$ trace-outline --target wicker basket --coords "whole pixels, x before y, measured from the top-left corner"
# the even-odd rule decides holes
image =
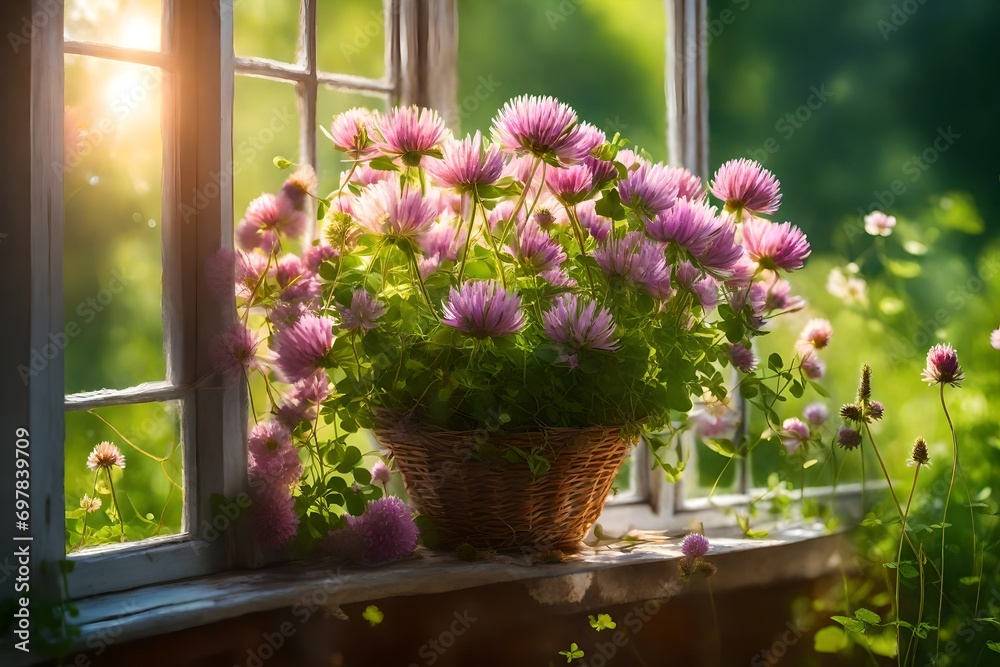
[[[624,438],[616,427],[562,428],[512,434],[490,434],[486,430],[455,432],[386,414],[380,415],[376,434],[380,442],[391,451],[415,510],[432,521],[442,546],[451,547],[467,542],[476,547],[500,550],[517,548],[575,550],[598,518],[617,473],[635,440]],[[525,462],[512,463],[501,457],[510,447],[529,451],[543,445],[552,467],[536,480]],[[477,455],[476,444],[484,441],[495,447],[498,455],[488,461]]]

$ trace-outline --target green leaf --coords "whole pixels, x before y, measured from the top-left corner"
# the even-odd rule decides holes
[[[488,262],[480,260],[467,262],[465,273],[466,278],[485,280],[490,280],[493,276],[493,265]]]
[[[980,581],[980,576],[967,576],[959,578],[960,584],[970,586],[978,584]]]
[[[360,484],[364,484],[366,485],[371,483],[372,478],[371,474],[369,470],[363,467],[356,467],[353,473],[356,481]]]
[[[589,623],[592,628],[599,632],[606,629],[615,629],[617,625],[612,619],[609,614],[599,613],[596,617],[593,615],[589,615]]]
[[[823,397],[829,397],[829,394],[823,386],[818,383],[814,381],[809,381],[810,387],[818,394]]]
[[[1000,653],[1000,643],[993,641],[986,641],[986,647],[995,652]]]
[[[807,461],[802,464],[803,469],[807,469],[813,466],[817,463],[818,463],[818,459],[811,459]]]
[[[877,614],[865,608],[860,608],[853,613],[857,619],[869,625],[876,625],[881,624],[881,617]]]
[[[369,161],[369,166],[373,169],[383,171],[398,171],[398,168],[390,158],[382,156]]]
[[[843,625],[846,630],[860,634],[866,634],[869,626],[862,621],[852,618],[841,616],[833,616],[832,620]]]
[[[727,458],[733,458],[738,456],[737,450],[732,441],[727,439],[704,439],[703,442],[709,449]]]
[[[595,206],[595,212],[599,215],[616,220],[623,220],[626,214],[621,202],[620,196],[617,190],[613,188],[604,192],[602,198],[598,200]]]
[[[773,370],[777,371],[783,368],[783,361],[781,356],[777,353],[772,353],[768,358],[768,367]]]
[[[346,450],[343,457],[337,467],[338,472],[345,473],[350,472],[362,459],[362,452],[355,446],[349,446]]]
[[[842,628],[835,626],[828,626],[817,631],[814,637],[814,650],[819,653],[837,653],[846,649],[850,646],[850,642],[846,634]]]
[[[432,520],[422,515],[417,515],[414,519],[414,523],[417,527],[420,533],[420,540],[423,545],[429,549],[435,549],[439,545],[440,541],[436,527]]]
[[[376,626],[382,622],[384,618],[384,613],[375,605],[369,605],[362,614],[362,618],[368,621],[372,627]]]
[[[275,156],[273,159],[274,166],[280,170],[285,170],[292,166],[292,162],[280,156]]]
[[[898,277],[906,279],[914,278],[918,276],[923,272],[920,264],[916,262],[905,260],[900,260],[886,259],[886,267],[889,272]]]
[[[905,578],[915,578],[919,576],[919,571],[915,566],[913,561],[902,561],[898,563],[893,562],[884,564],[884,567],[891,569],[898,569],[899,574]]]
[[[558,653],[566,658],[566,663],[571,663],[575,659],[579,659],[584,657],[584,651],[580,649],[578,645],[574,642],[567,651],[561,651]]]

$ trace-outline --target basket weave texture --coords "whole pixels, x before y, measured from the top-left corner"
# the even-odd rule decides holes
[[[635,440],[623,437],[618,427],[555,428],[519,433],[491,433],[486,430],[456,432],[383,413],[379,418],[375,436],[390,450],[401,473],[412,504],[419,514],[433,521],[441,546],[453,547],[465,542],[482,549],[508,550],[517,548],[575,550],[598,518],[617,473]],[[536,480],[525,462],[507,462],[502,456],[510,447],[527,451],[542,446],[552,467]],[[485,460],[476,453],[484,442],[496,448],[497,455]]]

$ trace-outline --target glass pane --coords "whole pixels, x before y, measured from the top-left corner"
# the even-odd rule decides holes
[[[743,464],[740,460],[727,458],[708,448],[700,438],[695,435],[696,457],[696,469],[686,471],[684,477],[684,492],[686,497],[695,498],[734,493],[738,492],[738,482],[740,468]]]
[[[458,112],[461,131],[487,130],[497,109],[509,99],[523,93],[554,96],[575,108],[582,119],[597,125],[610,136],[618,131],[661,161],[666,156],[665,51],[666,23],[664,3],[641,0],[623,0],[611,3],[540,3],[533,0],[514,0],[505,3],[459,0],[459,79]]]
[[[234,50],[238,56],[261,57],[295,64],[298,46],[300,4],[299,0],[238,0],[233,4],[234,22]]]
[[[637,485],[637,453],[634,449],[623,463],[617,474],[613,483],[610,498],[617,496],[633,495],[639,492]]]
[[[183,470],[179,415],[181,402],[168,402],[101,408],[89,412],[75,411],[66,413],[65,470],[66,547],[68,552],[103,545],[108,545],[180,533],[183,529]]]
[[[365,107],[373,110],[384,111],[388,108],[387,100],[383,97],[375,97],[342,92],[323,86],[318,90],[317,123],[328,129],[334,116],[354,107]],[[317,130],[318,143],[317,156],[321,191],[330,192],[338,189],[340,182],[340,175],[349,164],[343,154],[333,149],[329,140],[322,131]]]
[[[90,41],[137,49],[157,51],[161,48],[161,0],[65,0],[65,38],[69,40]]]
[[[960,349],[964,367],[996,368],[996,358],[983,333],[997,327],[995,294],[978,282],[994,273],[987,261],[996,248],[1000,202],[996,196],[996,142],[962,130],[986,126],[992,107],[983,100],[975,69],[962,66],[965,62],[997,61],[993,31],[1000,18],[1000,4],[958,0],[935,9],[922,5],[917,21],[890,3],[795,4],[780,8],[717,0],[708,0],[710,162],[713,167],[740,155],[759,161],[781,181],[783,197],[777,218],[803,227],[813,251],[804,269],[793,276],[794,291],[807,299],[810,308],[761,340],[761,360],[774,350],[786,355],[809,316],[831,320],[837,337],[820,355],[826,365],[830,412],[855,399],[860,364],[868,361],[874,369],[875,398],[886,405],[886,417],[873,431],[891,478],[909,481],[914,471],[905,467],[910,445],[918,434],[931,443],[950,443],[950,433],[934,394],[917,383],[928,347],[945,341]],[[779,470],[797,485],[800,473],[776,446],[753,452],[753,484],[766,486],[768,471]],[[982,394],[963,393],[970,432],[986,429],[986,414],[997,414],[990,390]],[[864,215],[880,209],[899,221],[888,237],[874,237],[865,231]],[[845,463],[840,482],[860,479],[860,456],[837,449],[837,465]],[[837,276],[861,286],[857,296],[835,293]],[[801,416],[802,402],[790,402],[779,411],[781,419]],[[864,462],[869,480],[883,477],[874,456]],[[981,454],[973,453],[966,469],[989,468]],[[949,16],[976,16],[947,31]],[[823,31],[801,31],[807,25],[824,25]],[[825,459],[826,450],[813,468],[817,472]],[[860,451],[873,454],[867,441]]]
[[[52,166],[63,173],[65,203],[64,284],[65,328],[52,342],[52,354],[64,350],[66,393],[105,388],[121,388],[166,377],[161,308],[161,199],[162,143],[160,123],[161,101],[161,71],[153,68],[79,56],[65,56],[65,140],[64,163]],[[51,359],[48,349],[42,355]]]
[[[293,162],[298,160],[300,131],[295,88],[293,84],[249,77],[236,76],[233,124],[233,145],[234,201],[236,221],[240,219],[246,206],[251,200],[265,192],[277,193],[290,171],[279,171],[272,163],[273,158],[279,155]]]
[[[382,0],[354,0],[348,3],[341,0],[318,0],[317,11],[317,61],[320,70],[377,78],[385,75],[385,19]]]

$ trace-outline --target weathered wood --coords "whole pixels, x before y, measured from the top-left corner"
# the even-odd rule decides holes
[[[450,127],[457,130],[459,121],[456,110],[458,45],[458,24],[457,5],[455,0],[394,0],[394,4],[398,9],[398,56],[399,68],[397,96],[400,104],[416,104],[437,109]]]
[[[707,162],[708,144],[707,56],[705,40],[706,0],[665,0],[665,13],[667,22],[666,65],[666,79],[668,155],[671,164],[683,166],[703,178],[707,176],[708,168]]]
[[[297,85],[297,99],[300,123],[299,128],[299,162],[313,168],[314,172],[318,171],[317,152],[317,116],[318,94],[317,29],[318,9],[316,0],[301,0],[300,11],[299,64],[304,66],[307,74],[307,79]],[[306,206],[308,220],[306,234],[309,239],[315,238],[317,233],[317,224],[314,201],[308,198]]]
[[[235,73],[242,75],[281,81],[305,82],[310,79],[308,72],[301,65],[293,65],[265,58],[238,56],[234,57]],[[317,81],[339,91],[353,92],[393,93],[395,87],[391,80],[371,78],[338,73],[317,72]]]
[[[507,582],[524,581],[533,597],[547,604],[572,607],[588,599],[618,603],[658,596],[642,578],[631,577],[640,567],[655,566],[661,580],[676,580],[681,535],[667,536],[649,533],[640,535],[649,542],[638,548],[622,546],[586,550],[565,564],[530,565],[530,555],[507,562],[464,562],[445,554],[421,552],[417,558],[373,569],[345,570],[332,561],[290,564],[249,572],[222,574],[106,595],[80,601],[81,645],[89,636],[112,628],[122,641],[184,629],[250,613],[288,607],[322,598],[321,604],[333,606],[400,596],[433,594]],[[838,566],[837,538],[806,527],[764,540],[713,537],[710,558],[735,571],[717,578],[713,585],[718,589],[757,585],[783,580],[815,577]]]
[[[64,44],[64,52],[70,54],[95,57],[127,63],[140,64],[167,70],[171,68],[172,64],[166,53],[159,50],[149,50],[130,48],[86,41],[66,40]],[[170,5],[169,1],[165,3],[165,8]]]
[[[122,405],[128,405],[181,399],[191,388],[176,385],[169,381],[157,381],[145,383],[121,390],[111,389],[103,389],[67,395],[65,399],[65,410],[70,411],[88,410],[95,408]]]
[[[64,332],[62,259],[64,215],[62,170],[54,168],[64,161],[63,4],[35,0],[32,4],[32,15],[49,17],[44,24],[35,26],[30,49],[32,82],[31,91],[31,224],[20,229],[21,234],[30,234],[31,348],[42,351],[51,342],[50,335]],[[31,380],[29,388],[30,413],[28,426],[31,436],[31,520],[30,525],[33,578],[31,584],[32,599],[39,601],[58,595],[58,562],[64,558],[64,422],[63,418],[64,358],[59,353]],[[18,317],[29,317],[29,313],[21,312]],[[12,455],[10,445],[3,448]]]

